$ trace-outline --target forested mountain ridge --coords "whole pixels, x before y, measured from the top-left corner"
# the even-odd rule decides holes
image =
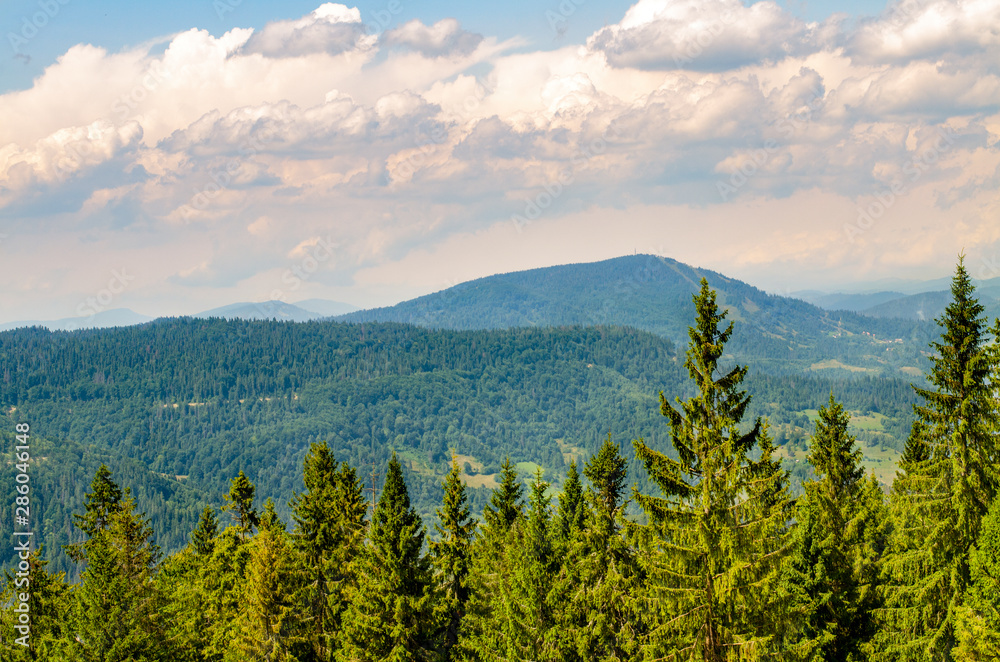
[[[243,469],[256,482],[262,497],[273,496],[282,514],[294,490],[302,489],[298,469],[309,443],[326,440],[338,458],[366,471],[383,465],[393,450],[399,453],[418,512],[431,517],[452,450],[461,455],[474,512],[479,512],[504,457],[509,454],[525,477],[541,466],[558,483],[568,461],[592,452],[607,433],[665,444],[655,405],[657,392],[683,396],[688,388],[673,343],[641,330],[606,327],[581,327],[467,331],[431,330],[400,324],[295,323],[183,318],[124,328],[70,333],[31,329],[0,333],[0,403],[9,421],[29,421],[37,436],[55,450],[38,464],[41,535],[58,561],[56,568],[68,569],[56,543],[69,535],[69,506],[59,500],[80,495],[58,487],[60,481],[105,461],[118,474],[126,463],[140,506],[152,514],[173,510],[173,523],[158,518],[156,537],[167,551],[181,545],[203,503],[220,504],[230,478]],[[833,389],[866,424],[858,432],[867,446],[884,449],[883,474],[905,438],[913,395],[907,381],[869,378],[842,382],[801,375],[767,375],[753,372],[749,379],[754,412],[769,416],[780,447],[800,480],[806,465],[800,462],[812,416]],[[0,492],[0,518],[12,502],[2,498],[11,485]]]
[[[889,493],[866,469],[849,412],[831,390],[818,410],[805,461],[812,469],[797,495],[776,447],[772,427],[752,414],[748,367],[723,358],[733,329],[705,280],[695,298],[697,312],[683,366],[688,378],[650,404],[668,438],[634,437],[632,462],[612,431],[590,453],[572,454],[557,491],[538,466],[527,485],[514,462],[504,459],[479,522],[474,518],[462,456],[453,455],[441,482],[433,526],[414,506],[401,452],[391,452],[380,489],[367,500],[360,468],[337,457],[327,443],[311,443],[302,459],[301,483],[284,518],[241,469],[230,482],[220,513],[205,507],[184,548],[161,559],[153,529],[112,470],[100,465],[74,518],[81,538],[68,552],[84,571],[72,585],[35,553],[21,556],[18,574],[8,571],[0,588],[0,647],[6,659],[87,661],[342,662],[401,660],[476,662],[489,660],[734,662],[738,660],[972,662],[997,658],[1000,635],[996,583],[1000,544],[1000,421],[995,388],[1000,370],[1000,321],[990,328],[960,260],[925,384],[916,390],[915,419]],[[619,334],[629,342],[654,337],[631,329],[553,329],[558,346],[581,332]],[[493,335],[509,347],[509,332],[427,332],[441,343]],[[764,375],[763,401],[787,396],[790,378]],[[28,424],[17,423],[18,443],[28,443]],[[585,338],[564,359],[591,345]],[[624,361],[616,374],[625,377],[632,363]]]
[[[798,299],[768,294],[752,286],[714,271],[692,267],[671,259],[650,255],[635,255],[591,263],[564,265],[491,276],[471,281],[389,307],[358,311],[335,318],[344,321],[394,321],[434,328],[463,329],[495,329],[517,327],[605,324],[641,328],[683,345],[687,340],[687,326],[694,311],[690,300],[703,276],[718,294],[720,305],[738,325],[731,344],[732,358],[753,362],[756,369],[778,372],[825,371],[887,375],[920,375],[924,367],[923,353],[934,334],[932,321],[877,319],[846,311],[827,311]]]

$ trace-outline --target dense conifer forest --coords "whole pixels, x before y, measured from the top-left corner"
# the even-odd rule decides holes
[[[617,327],[577,327],[475,331],[430,330],[393,323],[362,324],[174,319],[137,327],[69,333],[30,329],[0,333],[0,353],[5,377],[0,384],[0,404],[11,422],[1,433],[0,457],[13,464],[14,422],[29,422],[34,436],[33,467],[35,532],[54,568],[77,580],[79,569],[61,550],[81,537],[71,518],[98,466],[106,462],[121,483],[131,487],[139,509],[149,516],[158,544],[169,553],[182,548],[204,505],[219,505],[232,477],[242,470],[253,480],[262,498],[274,497],[279,515],[289,518],[288,499],[303,488],[301,465],[312,442],[326,442],[339,460],[356,467],[366,489],[381,481],[392,452],[397,452],[415,508],[426,521],[433,522],[453,452],[457,453],[474,515],[479,516],[499,478],[502,461],[509,455],[520,477],[529,478],[539,466],[558,487],[571,461],[584,461],[611,431],[617,439],[645,438],[670,452],[656,403],[657,393],[686,394],[692,391],[675,344],[651,333]],[[757,370],[747,377],[753,415],[767,415],[797,491],[806,472],[805,452],[812,419],[834,389],[863,423],[856,431],[879,462],[885,483],[894,457],[903,450],[915,395],[906,380],[874,377],[841,380],[815,375],[771,374]],[[0,481],[0,516],[11,521],[15,484]],[[654,488],[629,454],[631,478],[647,491]],[[0,566],[10,566],[14,552],[0,547]]]
[[[5,366],[2,395],[13,419],[62,431],[72,443],[34,442],[39,477],[48,462],[55,471],[32,488],[48,495],[47,521],[74,513],[63,556],[37,550],[5,577],[0,637],[4,660],[198,661],[499,660],[680,660],[936,661],[997,659],[1000,654],[1000,615],[996,584],[1000,529],[997,385],[1000,321],[990,327],[961,261],[925,377],[914,389],[888,379],[837,382],[758,372],[726,355],[735,327],[705,279],[698,288],[685,352],[644,331],[605,327],[507,331],[429,331],[403,325],[277,324],[176,320],[110,333],[58,334],[30,331],[0,335]],[[894,476],[881,481],[865,456],[880,446],[898,445],[902,455]],[[858,429],[854,417],[891,419],[905,434]],[[89,474],[81,491],[57,471],[74,462]],[[163,542],[181,530],[184,544]],[[808,439],[789,437],[807,425]]]

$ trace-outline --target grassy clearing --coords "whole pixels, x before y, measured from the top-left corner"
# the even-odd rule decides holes
[[[468,462],[474,474],[482,474],[484,467],[483,463],[473,456],[457,454],[453,457],[457,460],[459,467],[464,469],[464,465]]]
[[[564,461],[567,465],[575,461],[581,468],[588,458],[585,450],[577,446],[572,445],[562,439],[557,439],[556,442],[562,454]]]
[[[542,468],[541,466],[533,462],[518,462],[515,466],[518,473],[522,475],[522,476],[533,477],[538,469]]]
[[[405,464],[412,471],[419,474],[427,476],[434,476],[439,474],[429,464],[426,456],[411,449],[405,449],[403,450],[397,450],[396,454],[401,464]]]
[[[817,371],[827,369],[841,369],[853,372],[878,372],[877,370],[873,369],[856,366],[847,365],[835,359],[828,359],[820,362],[814,363],[810,366],[810,370]]]
[[[470,475],[463,473],[460,477],[463,482],[470,488],[484,488],[494,489],[500,486],[499,485],[496,479],[499,474],[492,474],[484,475],[482,474]]]

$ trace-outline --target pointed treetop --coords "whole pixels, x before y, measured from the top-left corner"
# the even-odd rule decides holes
[[[583,493],[583,488],[575,459],[568,467],[566,479],[563,485],[563,489],[558,498],[558,535],[560,542],[565,543],[569,541],[584,528],[585,522],[586,510]]]
[[[499,533],[505,533],[523,513],[523,485],[518,477],[517,473],[508,456],[501,467],[499,486],[493,491],[490,502],[484,509],[484,517],[490,530]]]
[[[829,477],[831,485],[843,485],[854,484],[861,480],[865,471],[861,463],[863,455],[860,448],[855,449],[856,438],[847,431],[851,418],[831,393],[828,405],[819,409],[812,446],[808,459],[821,479]]]
[[[122,490],[111,478],[111,473],[107,466],[102,463],[92,481],[90,491],[86,494],[85,509],[84,515],[74,515],[77,527],[91,537],[96,533],[107,528],[110,524],[111,518],[120,508],[123,496],[127,496]]]
[[[332,483],[331,477],[336,473],[338,466],[326,442],[312,443],[303,461],[303,481],[308,492],[320,492]]]
[[[260,518],[260,529],[277,532],[285,532],[286,528],[284,523],[276,513],[275,506],[273,499],[270,496],[265,503],[263,515]]]
[[[395,452],[393,452],[388,466],[385,480],[382,488],[376,510],[391,507],[396,510],[408,510],[411,505],[400,463]]]
[[[191,536],[191,544],[195,552],[201,556],[210,556],[214,549],[214,539],[218,531],[218,524],[213,510],[211,506],[206,506],[200,517],[197,525]]]
[[[252,533],[254,528],[259,526],[259,517],[253,505],[255,493],[255,487],[241,470],[237,476],[232,479],[229,493],[224,497],[227,503],[222,509],[231,511],[239,529],[241,540],[245,540],[248,535]]]
[[[609,432],[607,438],[602,445],[597,454],[591,457],[584,469],[584,474],[592,484],[594,507],[599,507],[604,517],[613,519],[616,512],[622,502],[622,497],[626,489],[627,473],[627,462],[621,454],[618,444],[614,443]]]
[[[700,383],[703,379],[713,379],[717,363],[723,352],[723,347],[732,335],[733,325],[731,321],[723,330],[719,328],[727,316],[727,310],[720,311],[716,302],[716,291],[710,288],[706,279],[701,278],[699,294],[692,296],[696,309],[696,325],[689,328],[690,347],[686,364],[691,377]]]
[[[550,530],[551,516],[550,507],[551,499],[547,494],[549,484],[543,480],[543,473],[540,467],[536,471],[534,479],[530,485],[529,510],[527,525],[527,552],[537,561],[547,562],[551,560],[551,542]]]

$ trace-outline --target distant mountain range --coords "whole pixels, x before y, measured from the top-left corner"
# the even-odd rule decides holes
[[[346,322],[401,322],[425,327],[461,330],[580,325],[608,325],[632,327],[655,333],[682,346],[687,344],[688,327],[696,316],[691,297],[703,276],[717,292],[720,304],[728,308],[730,320],[738,322],[730,350],[735,358],[775,372],[799,372],[803,370],[830,370],[854,374],[920,374],[924,367],[923,352],[936,331],[932,324],[917,320],[868,317],[851,311],[828,311],[799,299],[768,294],[752,286],[710,270],[692,267],[671,259],[648,255],[634,255],[592,263],[557,266],[492,276],[463,283],[447,289],[392,306],[354,312],[334,318]]]
[[[329,316],[294,305],[279,301],[267,301],[256,303],[237,303],[196,314],[195,318],[213,318],[253,320],[266,320],[275,319],[281,321],[303,322]]]
[[[191,315],[197,318],[213,318],[254,320],[273,319],[284,321],[301,322],[344,314],[357,310],[356,306],[336,301],[320,299],[310,299],[293,304],[277,301],[236,303]],[[88,317],[75,317],[43,321],[39,320],[17,321],[0,324],[0,331],[29,327],[44,327],[54,331],[69,331],[81,329],[107,328],[129,326],[145,323],[155,318],[124,308],[100,312]]]
[[[103,311],[88,317],[75,317],[44,321],[33,320],[29,321],[19,321],[0,324],[0,331],[26,327],[45,327],[53,331],[59,330],[66,331],[82,329],[106,328],[137,325],[150,321],[154,318],[140,314],[128,309],[122,308]]]
[[[927,285],[941,288],[908,294],[898,291],[883,291],[867,293],[829,293],[814,291],[804,291],[792,293],[794,297],[799,298],[827,310],[850,310],[869,317],[917,320],[933,320],[941,316],[951,299],[950,282],[928,281]],[[976,296],[984,306],[986,315],[991,321],[1000,315],[1000,279],[992,279],[976,283]]]

